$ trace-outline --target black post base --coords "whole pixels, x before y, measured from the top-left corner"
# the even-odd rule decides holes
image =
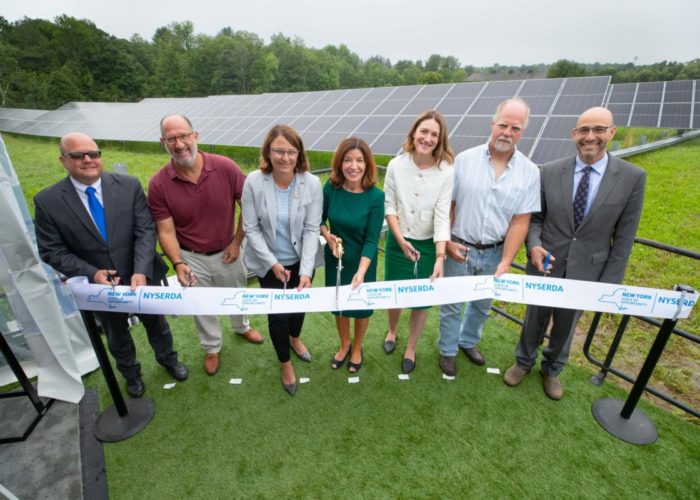
[[[95,432],[97,439],[104,442],[115,442],[124,440],[136,434],[146,427],[153,417],[155,412],[155,406],[152,400],[147,398],[140,398],[136,399],[128,399],[124,401],[129,412],[124,416],[120,417],[114,405],[110,406],[101,414],[96,423]]]
[[[604,398],[596,400],[592,407],[592,412],[594,417],[601,427],[617,438],[632,444],[642,445],[654,443],[658,439],[658,434],[655,426],[647,416],[639,409],[634,409],[629,419],[626,419],[621,416],[621,411],[626,401],[617,400],[610,398]]]

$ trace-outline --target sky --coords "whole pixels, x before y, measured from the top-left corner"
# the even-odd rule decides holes
[[[473,2],[469,0],[355,0],[351,1],[317,0],[255,0],[223,2],[219,0],[139,0],[0,0],[0,15],[11,22],[27,17],[51,20],[62,14],[91,21],[103,31],[121,38],[129,38],[135,33],[150,41],[156,29],[172,22],[192,21],[195,32],[213,36],[224,27],[255,33],[268,43],[274,33],[300,37],[307,47],[321,48],[328,44],[337,45],[344,44],[363,59],[379,54],[395,63],[400,59],[427,60],[431,54],[454,55],[462,65],[484,66],[552,63],[562,58],[584,63],[599,62],[649,64],[666,60],[684,62],[700,57],[700,3],[696,0],[668,0],[651,2],[647,0],[584,0],[576,2],[564,0],[510,0]]]

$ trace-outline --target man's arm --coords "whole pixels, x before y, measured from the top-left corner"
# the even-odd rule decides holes
[[[195,278],[189,266],[182,258],[180,246],[177,240],[174,222],[172,218],[168,218],[156,222],[156,228],[161,247],[166,255],[173,265],[175,272],[176,270],[178,280],[182,286],[188,286],[194,284]]]
[[[147,204],[145,195],[138,181],[134,178],[135,190],[133,211],[134,245],[133,252],[134,256],[133,271],[134,275],[142,275],[136,279],[140,283],[143,278],[152,278],[153,260],[155,256],[156,242],[156,232],[152,216]]]
[[[502,258],[496,269],[494,276],[498,277],[508,271],[513,261],[525,239],[527,234],[531,216],[529,212],[524,214],[515,214],[512,218],[505,237],[503,253]]]
[[[242,208],[240,199],[235,202],[239,208],[239,212],[236,229],[233,240],[227,247],[224,252],[223,258],[223,262],[228,264],[236,261],[240,256],[240,250],[245,234],[242,222]]]

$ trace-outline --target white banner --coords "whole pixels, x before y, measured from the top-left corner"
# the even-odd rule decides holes
[[[84,276],[73,278],[68,281],[79,308],[86,310],[179,315],[193,315],[268,314],[273,313],[341,311],[429,306],[490,298],[510,302],[622,314],[639,315],[661,318],[687,318],[698,299],[697,293],[683,295],[679,292],[621,285],[510,274],[506,274],[498,279],[488,276],[453,277],[438,279],[430,283],[429,279],[365,283],[353,291],[349,286],[313,288],[298,291],[294,289],[221,288],[207,287],[140,287],[134,291],[125,286],[109,286],[89,284]]]

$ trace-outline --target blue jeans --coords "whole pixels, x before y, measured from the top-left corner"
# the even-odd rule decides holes
[[[483,325],[488,317],[492,300],[488,298],[467,303],[466,310],[462,319],[463,303],[445,304],[440,307],[440,334],[438,344],[441,355],[456,356],[459,347],[467,348],[476,346],[479,342],[482,335]],[[468,258],[466,264],[460,263],[449,257],[446,259],[444,273],[445,277],[464,276],[493,275],[502,257],[503,245],[494,248],[482,250],[469,246]]]

